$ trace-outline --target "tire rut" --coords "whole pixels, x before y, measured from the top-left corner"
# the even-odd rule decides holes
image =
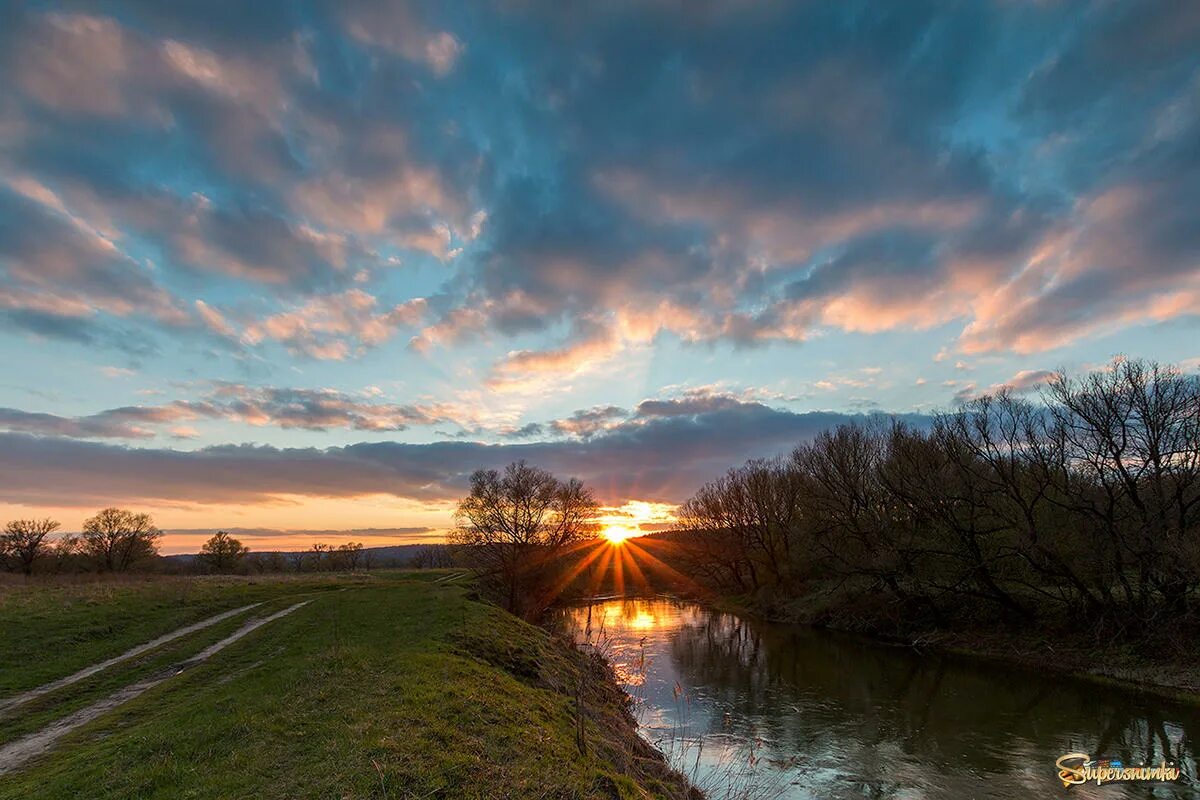
[[[234,609],[177,629],[142,644],[136,646],[118,655],[84,668],[75,673],[7,698],[0,699],[0,717],[6,716],[8,711],[32,700],[90,677],[110,667],[136,657],[156,648],[189,634],[206,628],[261,605],[260,602]]]
[[[154,675],[129,685],[94,703],[48,725],[44,728],[0,747],[0,775],[20,768],[25,762],[50,750],[60,738],[91,721],[189,669],[206,661],[214,655],[260,627],[287,615],[312,601],[306,600],[264,617],[249,621],[229,636],[205,648],[194,656],[179,662]]]

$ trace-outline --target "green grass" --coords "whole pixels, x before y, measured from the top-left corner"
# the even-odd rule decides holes
[[[354,583],[347,591],[319,593],[309,605],[250,634],[203,665],[187,671],[65,738],[51,753],[0,779],[0,798],[626,798],[683,796],[681,786],[633,731],[620,694],[599,665],[501,610],[469,599],[470,587],[446,586],[395,574]],[[210,629],[124,670],[129,682],[182,652],[193,653],[221,633]],[[576,743],[575,693],[580,686],[585,710],[586,755]],[[90,698],[127,682],[115,675],[104,685],[80,691]],[[246,588],[234,588],[239,598],[224,607],[243,605]],[[246,618],[240,617],[217,626],[226,631]],[[35,711],[49,715],[56,700]],[[124,606],[128,599],[112,598],[114,606]]]
[[[31,689],[113,656],[176,629],[233,608],[276,597],[337,589],[374,579],[378,572],[369,575],[335,575],[270,576],[254,578],[217,576],[209,577],[148,577],[125,579],[105,578],[64,582],[33,580],[22,584],[0,586],[0,697]]]

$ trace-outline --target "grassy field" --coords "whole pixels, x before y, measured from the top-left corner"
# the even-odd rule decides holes
[[[229,609],[284,596],[306,596],[364,582],[366,576],[334,575],[271,576],[266,578],[145,576],[83,580],[37,580],[0,586],[0,692],[0,697],[29,689],[125,651],[165,633]]]
[[[472,599],[470,587],[434,581],[438,573],[373,573],[368,576],[244,580],[174,579],[96,586],[31,586],[7,592],[0,604],[0,636],[17,633],[2,649],[3,696],[61,676],[190,622],[254,601],[264,605],[17,708],[0,719],[0,744],[12,741],[119,688],[188,657],[247,621],[305,599],[308,604],[70,734],[47,754],[0,778],[0,798],[301,798],[609,798],[684,797],[685,789],[635,734],[620,694],[601,665],[500,610]]]

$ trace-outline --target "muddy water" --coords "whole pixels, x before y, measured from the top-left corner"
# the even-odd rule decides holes
[[[972,798],[1200,798],[1200,783],[1196,783],[1200,709],[1084,682],[995,666],[966,659],[925,654],[800,627],[754,622],[691,603],[661,600],[613,600],[561,612],[579,639],[604,651],[633,698],[641,731],[713,797],[965,799]],[[1074,752],[1119,760],[1128,765],[1171,763],[1181,766],[1185,777],[1178,782],[1064,786],[1057,777],[1056,758]]]

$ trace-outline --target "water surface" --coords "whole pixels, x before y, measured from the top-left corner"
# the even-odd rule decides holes
[[[578,639],[604,651],[633,698],[641,732],[714,797],[737,796],[796,798],[874,798],[967,800],[971,798],[1197,798],[1200,793],[1187,777],[1196,775],[1196,737],[1200,735],[1200,709],[1071,679],[893,647],[798,626],[764,623],[670,599],[617,599],[562,612]],[[1157,764],[1162,759],[1181,765],[1186,777],[1175,784],[1120,784],[1064,786],[1056,777],[1055,759],[1071,751],[1118,759],[1128,764]]]

